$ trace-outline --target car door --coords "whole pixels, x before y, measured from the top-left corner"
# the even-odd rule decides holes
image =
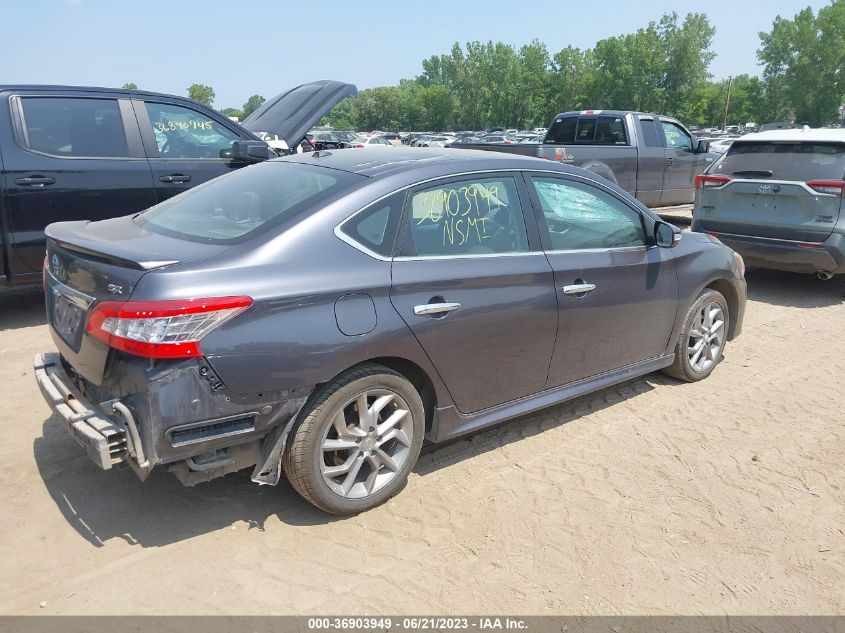
[[[664,176],[667,166],[667,159],[664,146],[663,135],[657,128],[659,124],[652,115],[631,115],[638,126],[637,153],[638,168],[636,178],[636,197],[648,206],[655,206],[660,204],[664,182]]]
[[[45,252],[44,228],[50,223],[71,220],[99,220],[133,213],[151,206],[155,201],[151,170],[143,151],[137,125],[130,103],[117,94],[67,91],[47,92],[23,91],[9,99],[8,105],[14,126],[15,142],[4,147],[7,193],[7,226],[10,251],[7,255],[8,274],[20,281],[40,274]]]
[[[405,225],[400,255],[393,260],[391,302],[421,344],[449,390],[459,411],[471,413],[541,391],[544,387],[557,325],[557,306],[551,269],[539,246],[539,241],[522,180],[514,172],[477,174],[430,183],[411,190],[405,210]]]
[[[666,164],[664,174],[663,190],[660,201],[661,205],[687,204],[692,202],[694,196],[693,179],[696,173],[696,166],[699,161],[700,154],[695,154],[693,140],[691,136],[683,127],[671,121],[661,119],[659,122],[665,144],[664,155]]]
[[[554,387],[600,374],[663,354],[667,348],[676,317],[678,286],[674,260],[669,250],[649,245],[641,211],[610,190],[593,181],[572,176],[536,173],[529,176],[530,189],[546,254],[553,270],[559,309],[558,333],[550,365],[547,387]]]
[[[230,150],[234,141],[248,139],[223,117],[217,117],[186,104],[168,101],[164,98],[158,100],[152,99],[132,101],[137,115],[146,152],[151,166],[156,193],[156,201],[160,202],[197,185],[245,166],[250,163],[221,156],[221,151]]]

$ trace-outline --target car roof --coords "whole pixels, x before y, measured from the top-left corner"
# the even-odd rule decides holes
[[[372,178],[379,178],[409,172],[422,167],[430,168],[430,176],[445,176],[463,171],[510,169],[548,169],[552,166],[555,171],[572,172],[572,168],[553,161],[544,161],[537,158],[491,151],[436,148],[408,148],[384,147],[363,153],[352,150],[323,151],[291,155],[273,160],[316,165],[328,168],[341,170]]]
[[[802,129],[778,129],[746,134],[735,141],[812,141],[845,142],[845,129],[831,128],[810,128]]]
[[[134,89],[83,86],[63,85],[13,84],[7,84],[5,85],[0,85],[0,92],[9,91],[27,91],[31,90],[46,91],[55,91],[57,92],[66,91],[100,93],[122,93],[140,96],[150,96],[160,98],[177,99],[194,102],[190,98],[177,95]]]

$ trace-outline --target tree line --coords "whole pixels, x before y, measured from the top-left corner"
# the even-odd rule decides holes
[[[496,127],[524,129],[547,125],[554,115],[566,110],[597,109],[639,110],[672,115],[690,125],[721,127],[727,116],[728,123],[763,122],[790,120],[817,126],[841,120],[845,93],[845,0],[833,0],[816,13],[808,7],[789,19],[777,16],[770,31],[761,33],[757,57],[764,69],[759,77],[745,74],[714,81],[708,68],[716,53],[711,49],[715,30],[705,13],[689,13],[681,20],[677,13],[669,13],[635,32],[599,40],[593,48],[583,49],[567,46],[553,53],[538,39],[518,48],[502,42],[469,42],[462,46],[456,42],[448,53],[430,57],[422,62],[422,74],[394,85],[363,89],[356,98],[342,101],[320,122],[339,129],[380,130],[466,129],[475,130]],[[254,95],[240,108],[224,108],[225,115],[243,118],[260,106],[265,97]],[[195,83],[187,89],[191,97],[211,107],[215,92],[210,86]]]

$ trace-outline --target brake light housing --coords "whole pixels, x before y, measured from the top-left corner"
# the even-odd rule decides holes
[[[137,356],[160,359],[188,358],[204,356],[200,346],[201,339],[213,330],[230,320],[251,306],[254,300],[248,296],[225,297],[154,301],[103,301],[95,305],[85,326],[90,335],[106,343],[109,347]]]
[[[732,180],[729,176],[714,174],[697,174],[694,179],[694,189],[715,188],[723,186]]]
[[[808,187],[819,193],[834,195],[843,196],[845,191],[845,181],[841,180],[815,180],[806,183]]]

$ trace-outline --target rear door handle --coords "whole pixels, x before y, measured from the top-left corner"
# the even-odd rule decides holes
[[[160,181],[166,183],[182,183],[191,181],[191,176],[182,174],[172,174],[170,175],[166,175],[159,178]]]
[[[567,285],[562,287],[563,293],[567,295],[582,295],[590,292],[596,289],[596,284],[586,283],[579,283],[577,284]]]
[[[666,164],[670,166],[673,166],[674,164],[674,158],[672,157],[666,157]]]
[[[35,175],[36,176],[30,176],[17,178],[13,181],[20,186],[27,186],[35,188],[42,188],[55,183],[55,178]]]
[[[414,307],[414,313],[419,316],[424,315],[433,315],[444,314],[458,309],[461,307],[461,303],[443,302],[439,303],[422,304]]]

